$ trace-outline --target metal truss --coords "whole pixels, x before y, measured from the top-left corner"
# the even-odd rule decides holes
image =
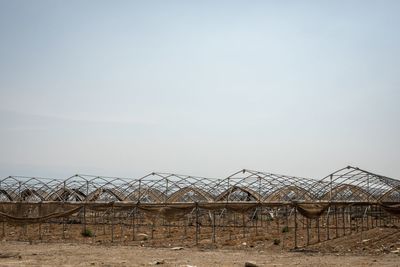
[[[395,179],[373,173],[357,168],[349,166],[332,173],[322,179],[318,180],[243,169],[223,179],[217,179],[175,174],[154,172],[138,179],[110,177],[77,174],[63,180],[33,177],[10,176],[0,180],[0,202],[94,202],[105,203],[109,202],[136,203],[213,203],[236,202],[280,203],[295,202],[381,202],[400,203],[400,181]]]

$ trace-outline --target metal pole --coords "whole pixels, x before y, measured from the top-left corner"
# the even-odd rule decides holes
[[[136,207],[135,207],[132,212],[132,217],[131,221],[132,229],[132,241],[136,240],[135,239],[135,219]]]
[[[196,201],[196,226],[195,231],[196,229],[195,237],[196,245],[198,245],[199,241],[199,211],[198,204]]]
[[[216,232],[215,217],[215,210],[213,210],[212,225],[212,242],[215,243],[216,241]]]
[[[345,237],[346,233],[346,225],[345,210],[345,206],[342,206],[342,220],[343,234]]]
[[[307,225],[307,239],[306,241],[307,247],[310,243],[310,219],[308,218],[306,219]]]
[[[326,223],[326,237],[328,241],[330,239],[329,232],[329,220],[330,210],[330,206],[328,209]]]
[[[65,213],[65,205],[64,205],[66,198],[65,200],[65,196],[69,195],[66,192],[66,183],[64,180],[63,185],[62,200],[63,210]],[[63,222],[62,229],[62,238],[65,239],[65,234],[66,228],[65,226],[66,222],[65,224],[66,219],[67,218],[63,217],[62,222]]]
[[[112,204],[112,209],[111,224],[111,241],[113,244],[114,240],[114,220],[115,216],[114,209],[114,204]]]
[[[335,205],[335,221],[336,227],[335,225],[336,229],[336,238],[340,237],[339,236],[338,227],[338,212],[337,205]]]
[[[242,223],[243,233],[243,237],[244,239],[246,234],[245,231],[245,226],[246,228],[245,221],[245,215],[246,214],[242,213]]]
[[[42,224],[43,223],[39,222],[39,240],[42,240]],[[42,204],[40,201],[39,206],[39,217],[43,216],[42,215]],[[64,236],[64,232],[63,230],[63,234]]]
[[[296,205],[294,212],[295,229],[294,237],[295,241],[294,239],[294,244],[295,248],[299,247],[297,245],[297,207]]]

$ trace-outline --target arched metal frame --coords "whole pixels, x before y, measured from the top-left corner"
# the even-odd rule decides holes
[[[32,177],[10,176],[0,180],[0,202],[41,202],[45,201],[66,202],[102,202],[165,203],[190,203],[259,202],[263,203],[304,202],[391,202],[400,203],[400,181],[395,179],[373,173],[357,168],[349,166],[332,173],[320,180],[283,175],[243,169],[223,179],[215,179],[192,176],[153,172],[138,179],[84,175],[76,174],[64,180]]]

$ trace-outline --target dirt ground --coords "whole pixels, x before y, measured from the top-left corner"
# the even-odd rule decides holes
[[[148,241],[138,241],[134,243],[110,243],[96,242],[93,237],[74,241],[70,240],[48,239],[44,241],[23,239],[18,241],[14,239],[18,234],[11,235],[12,232],[0,242],[0,266],[150,266],[154,265],[167,266],[244,266],[247,261],[253,262],[260,266],[396,266],[400,266],[400,228],[394,227],[377,228],[336,238],[294,250],[280,245],[273,245],[271,240],[253,241],[249,239],[245,242],[234,243],[229,245],[220,244],[212,246],[210,240],[202,240],[197,247],[192,245],[181,245],[172,244],[164,245]],[[32,228],[28,232],[33,233]]]
[[[296,252],[284,251],[263,251],[242,249],[238,250],[226,250],[222,249],[210,250],[205,250],[193,248],[184,248],[180,250],[174,250],[170,248],[154,248],[135,246],[118,246],[48,243],[30,244],[26,242],[13,242],[7,241],[0,243],[0,266],[150,266],[154,265],[167,266],[245,266],[245,261],[251,261],[260,266],[375,266],[400,266],[400,255],[393,253],[374,255],[337,254],[305,251]]]

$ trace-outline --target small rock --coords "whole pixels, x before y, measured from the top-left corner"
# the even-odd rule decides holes
[[[148,264],[153,265],[160,265],[165,263],[165,261],[163,260],[158,260],[154,261]]]
[[[149,236],[148,235],[143,233],[139,233],[137,236],[139,240],[148,240],[149,238]]]
[[[258,267],[258,266],[255,262],[251,261],[247,262],[246,261],[244,266],[247,267]]]
[[[185,248],[181,247],[175,247],[171,248],[171,250],[182,250]]]

